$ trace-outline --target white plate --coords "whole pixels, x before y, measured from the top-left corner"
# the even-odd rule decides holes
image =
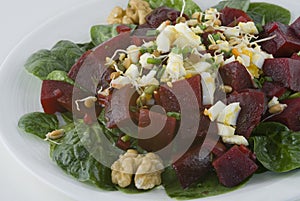
[[[0,103],[2,107],[0,122],[1,139],[20,162],[37,177],[73,198],[79,201],[95,201],[104,200],[108,201],[119,200],[172,200],[165,194],[164,190],[157,190],[147,193],[139,195],[129,195],[118,192],[105,192],[93,187],[78,182],[64,173],[53,163],[49,157],[49,148],[47,143],[44,143],[39,139],[21,132],[17,128],[17,123],[20,116],[26,113],[36,111],[41,111],[41,106],[39,100],[41,82],[36,78],[26,73],[23,67],[24,63],[30,54],[42,48],[50,48],[57,40],[66,39],[78,42],[84,42],[89,40],[89,28],[95,24],[104,23],[106,17],[111,9],[116,5],[120,5],[125,7],[127,1],[123,0],[115,0],[113,1],[97,1],[88,3],[72,9],[58,16],[32,33],[21,42],[8,57],[1,67],[0,72],[0,86],[1,96]],[[298,188],[300,185],[300,171],[295,171],[285,174],[279,174],[267,173],[259,175],[255,175],[246,186],[236,191],[226,194],[198,200],[236,200],[240,199],[244,200],[294,200],[300,197],[300,192]],[[272,2],[289,8],[293,14],[293,19],[297,18],[296,11],[300,6],[300,2],[292,1],[275,0],[266,2]],[[204,2],[199,0],[198,1],[201,7],[206,8],[210,6],[216,4],[217,0]]]

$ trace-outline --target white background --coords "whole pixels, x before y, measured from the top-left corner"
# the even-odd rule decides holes
[[[2,63],[11,50],[27,35],[43,23],[52,17],[63,12],[71,7],[84,3],[87,1],[77,0],[11,0],[7,1],[1,0],[0,13],[0,63]],[[39,180],[25,169],[21,164],[17,162],[11,154],[7,150],[0,141],[0,157],[1,161],[0,170],[0,200],[3,201],[74,201],[65,195]]]

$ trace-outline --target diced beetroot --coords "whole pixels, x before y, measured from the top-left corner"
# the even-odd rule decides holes
[[[131,36],[132,44],[137,46],[141,46],[142,45],[146,42],[150,41],[154,41],[156,38],[156,36],[149,36],[147,35],[148,31],[155,31],[155,29],[151,28],[139,28],[135,30]]]
[[[299,57],[298,53],[293,53],[291,57],[291,59],[300,60],[300,55]]]
[[[244,16],[240,16],[235,20],[231,22],[231,23],[226,26],[231,27],[237,26],[240,22],[242,22],[246,23],[244,22],[253,21],[248,19],[250,18]]]
[[[73,90],[73,86],[69,84],[64,82],[54,81],[45,80],[42,82],[41,95],[41,103],[45,113],[52,114],[53,114],[56,112],[63,112],[67,110],[57,102],[57,99],[63,95],[63,91],[65,91],[65,89],[69,90]]]
[[[253,84],[251,76],[248,72],[246,68],[241,64],[237,61],[235,61],[222,66],[219,70],[219,72],[221,76],[223,83],[232,87],[234,91],[239,91],[243,89],[252,88],[253,88]]]
[[[215,157],[218,158],[222,155],[227,151],[227,147],[224,145],[222,141],[218,140],[217,141],[213,139],[206,138],[203,144],[203,146],[211,147],[213,146],[212,152]]]
[[[268,120],[268,121],[272,121],[279,122],[285,125],[290,129],[294,131],[300,131],[300,98],[296,98],[292,99],[286,99],[280,103],[287,104],[287,108],[285,108],[285,110],[279,114],[274,116],[269,119]]]
[[[147,41],[154,38],[143,35],[141,34],[145,32],[140,30],[131,34],[131,32],[122,32],[117,36],[101,44],[92,50],[86,53],[79,60],[70,70],[69,75],[72,79],[76,80],[77,84],[82,87],[93,93],[94,93],[101,87],[104,89],[108,87],[110,81],[109,77],[112,71],[113,70],[106,65],[107,62],[105,58],[113,56],[117,49],[125,49],[132,44],[141,45],[143,41]],[[114,57],[117,58],[118,54]]]
[[[264,30],[263,37],[271,37],[275,35],[275,36],[277,36],[270,40],[268,40],[262,43],[262,49],[268,52],[269,53],[273,54],[274,57],[289,57],[295,52],[296,52],[300,51],[300,40],[296,35],[294,31],[287,25],[277,22],[272,22],[264,26]]]
[[[88,52],[70,69],[69,74],[70,77],[75,80],[76,78],[76,83],[80,86],[84,88],[93,93],[95,93],[97,89],[99,84],[104,88],[108,86],[106,78],[111,74],[112,69],[105,65],[107,62],[105,57],[110,57],[114,54],[117,49],[125,49],[131,45],[131,40],[130,36],[131,32],[123,32],[117,36],[103,43],[90,52]],[[104,81],[106,86],[102,86],[100,82]]]
[[[91,52],[92,54],[92,50],[88,50],[88,51],[84,53],[72,67],[69,71],[68,73],[68,77],[69,77],[73,80],[75,80],[79,71],[85,60],[88,56]]]
[[[116,28],[116,30],[119,34],[123,32],[130,32],[131,30],[132,29],[128,26],[123,24],[122,25],[118,25]]]
[[[131,145],[130,141],[128,141],[124,142],[121,138],[125,135],[120,135],[116,143],[116,146],[121,149],[125,151],[129,149]]]
[[[221,31],[215,30],[213,31],[205,31],[201,36],[202,42],[207,48],[211,43],[208,37],[210,36],[208,35],[212,35],[216,34],[221,33]],[[205,51],[208,53],[214,53],[212,52],[207,52],[210,50]]]
[[[264,111],[265,100],[264,93],[259,91],[251,90],[246,90],[248,91],[243,91],[238,93],[234,92],[230,94],[227,100],[228,104],[231,103],[236,102],[240,102],[241,111],[240,111],[237,122],[236,131],[237,134],[245,136],[247,138],[249,138],[254,127],[258,125]]]
[[[269,98],[271,98],[275,96],[277,97],[281,97],[287,90],[285,87],[281,86],[282,85],[276,82],[264,82],[263,87],[262,85],[262,90],[266,95]]]
[[[149,26],[153,28],[155,28],[159,27],[160,24],[165,21],[168,20],[172,22],[172,24],[174,24],[176,23],[176,19],[180,16],[181,12],[167,7],[166,6],[162,6],[155,9],[149,14],[146,17],[146,21]],[[183,14],[183,17],[188,20],[190,18],[185,14]]]
[[[134,88],[130,85],[127,85],[118,90],[114,90],[114,91],[108,103],[105,108],[105,115],[107,122],[106,126],[109,128],[114,128],[118,126],[121,128],[122,127],[127,127],[134,119],[134,114],[130,109],[131,106],[135,106],[138,95]],[[137,131],[134,132],[137,133]]]
[[[220,11],[221,15],[220,14],[220,19],[222,23],[222,25],[226,26],[230,24],[236,26],[238,22],[238,18],[241,21],[247,22],[248,21],[252,21],[252,19],[242,10],[237,9],[228,7],[225,7]]]
[[[100,111],[100,107],[96,102],[95,107],[90,108],[86,108],[83,103],[79,103],[80,105],[80,111],[78,111],[76,107],[75,100],[82,99],[94,95],[89,93],[85,92],[78,88],[66,82],[49,80],[44,80],[42,84],[41,95],[41,103],[46,114],[47,112],[52,114],[56,112],[63,112],[67,110],[74,113],[76,115],[82,117],[85,115],[89,115],[89,117],[95,117]]]
[[[190,105],[195,105],[194,100],[189,97],[190,96],[183,97],[179,100],[178,101],[179,95],[175,96],[175,94],[178,94],[182,92],[186,91],[186,83],[188,83],[192,89],[194,94],[197,98],[198,106],[200,109],[202,106],[202,96],[201,79],[200,75],[198,75],[192,77],[188,79],[177,81],[173,83],[171,88],[167,84],[161,85],[158,92],[160,97],[159,96],[159,101],[164,109],[168,112],[180,112],[180,106],[179,101],[183,103],[185,106]]]
[[[197,181],[198,181],[205,178],[206,174],[210,171],[212,167],[211,164],[212,159],[211,154],[208,154],[204,156],[201,156],[201,153],[208,153],[204,151],[200,151],[206,148],[203,146],[199,146],[188,150],[185,154],[176,161],[172,165],[174,169],[175,170],[181,185],[184,189],[189,187],[189,186]]]
[[[300,17],[298,17],[290,26],[294,31],[298,38],[300,38]]]
[[[279,83],[283,86],[295,91],[300,91],[300,61],[288,58],[277,58],[273,59],[266,59],[262,68],[265,75],[270,76],[274,81]]]
[[[138,141],[138,145],[147,151],[157,151],[162,149],[172,142],[175,133],[176,127],[176,119],[172,117],[168,117],[156,112],[153,112],[146,109],[141,109],[140,112],[139,118]],[[162,124],[162,129],[157,132],[157,128],[160,128],[160,124]],[[151,122],[150,118],[154,120]]]
[[[238,185],[254,173],[258,168],[258,167],[253,160],[249,158],[249,154],[245,153],[239,146],[235,145],[233,147],[220,157],[213,162],[213,166],[215,169],[217,173],[219,180],[220,183],[227,187],[232,187]],[[246,147],[242,147],[243,150]]]

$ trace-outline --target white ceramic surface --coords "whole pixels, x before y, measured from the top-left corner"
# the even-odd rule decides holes
[[[42,110],[39,101],[39,97],[41,82],[24,71],[23,64],[31,53],[42,48],[50,48],[57,40],[66,39],[78,42],[83,42],[89,40],[89,29],[92,25],[105,22],[105,19],[114,5],[118,5],[125,6],[127,1],[122,0],[106,1],[99,1],[93,1],[73,7],[44,24],[35,31],[30,34],[20,43],[14,48],[0,68],[0,87],[1,95],[0,104],[1,108],[0,123],[0,134],[3,142],[14,156],[30,171],[44,182],[45,182],[74,199],[80,201],[94,201],[105,200],[109,201],[118,200],[170,200],[163,190],[158,190],[139,195],[129,195],[118,192],[105,192],[78,182],[65,174],[49,159],[49,149],[47,144],[32,136],[24,134],[17,129],[18,118],[23,114],[29,112]],[[277,174],[267,173],[259,175],[255,175],[246,186],[234,192],[218,196],[202,199],[200,200],[265,200],[267,199],[280,201],[285,200],[295,200],[300,197],[300,191],[297,189],[300,185],[300,171],[295,171],[285,174]],[[297,10],[300,6],[300,2],[288,2],[281,0],[268,1],[290,8],[293,14],[293,18],[297,17]],[[216,1],[204,1],[197,0],[203,9],[210,5],[214,5]]]

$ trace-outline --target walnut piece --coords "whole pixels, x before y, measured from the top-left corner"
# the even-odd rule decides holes
[[[156,154],[152,153],[148,153],[143,157],[142,161],[137,170],[136,173],[134,181],[135,181],[135,185],[137,189],[141,189],[146,190],[151,189],[157,185],[161,185],[161,175],[162,171],[164,168],[161,160]]]
[[[161,174],[164,168],[161,159],[157,155],[153,153],[149,153],[145,155],[138,154],[136,150],[130,149],[125,154],[120,156],[118,160],[114,162],[115,163],[111,166],[112,172],[112,182],[118,185],[123,188],[127,187],[131,184],[133,175],[135,175],[134,180],[136,188],[145,190],[150,189],[156,186],[161,184]]]
[[[110,24],[122,24],[120,23],[127,24],[138,24],[140,25],[146,23],[145,17],[149,14],[152,10],[148,2],[141,0],[130,0],[128,4],[130,6],[124,10],[120,7],[115,7],[112,11],[108,17],[107,22]]]

